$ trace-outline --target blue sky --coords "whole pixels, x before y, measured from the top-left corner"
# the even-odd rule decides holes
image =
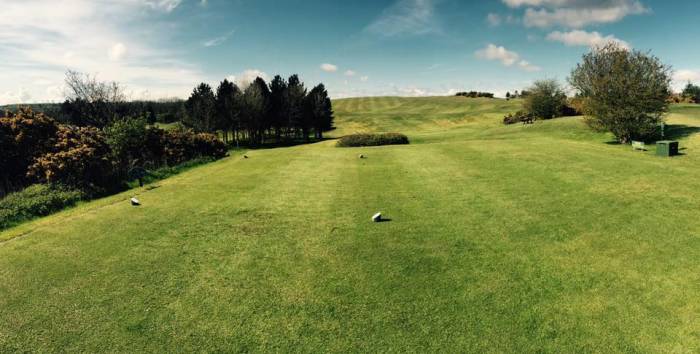
[[[63,96],[63,75],[68,68],[124,83],[132,99],[174,97],[185,98],[196,84],[203,81],[215,85],[226,76],[243,85],[258,75],[268,79],[276,74],[289,75],[297,72],[307,84],[325,83],[333,97],[388,95],[414,96],[450,94],[462,90],[490,91],[502,95],[507,91],[520,90],[539,78],[555,78],[564,81],[581,56],[593,46],[610,41],[632,48],[652,52],[674,68],[677,88],[688,80],[700,82],[700,46],[696,45],[700,32],[697,25],[697,4],[691,0],[666,1],[646,0],[368,0],[345,1],[314,0],[0,0],[0,8],[6,21],[0,28],[0,104],[60,101]]]

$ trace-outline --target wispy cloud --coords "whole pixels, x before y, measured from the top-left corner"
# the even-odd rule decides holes
[[[502,46],[498,46],[493,44],[489,44],[484,48],[476,51],[475,55],[477,58],[485,60],[498,61],[503,65],[507,67],[512,67],[514,66],[529,72],[540,71],[541,68],[528,62],[520,57],[518,53],[509,50]]]
[[[650,9],[645,6],[638,0],[501,0],[511,8],[527,7],[524,14],[523,23],[528,27],[537,27],[544,28],[558,26],[569,28],[582,28],[590,25],[612,23],[617,22],[628,16],[649,13]]]
[[[232,30],[227,33],[221,36],[204,41],[202,44],[205,47],[213,47],[218,46],[222,44],[228,40],[235,32],[235,30]]]
[[[631,48],[630,44],[612,35],[604,36],[597,32],[588,32],[581,30],[574,30],[569,32],[563,32],[557,31],[550,33],[547,37],[548,40],[561,42],[568,46],[577,46],[600,47],[610,43],[615,43],[624,48],[629,49]]]
[[[145,0],[144,3],[154,9],[159,9],[167,12],[171,12],[175,9],[181,4],[182,0]],[[204,0],[203,3],[207,3]]]
[[[436,16],[436,0],[399,0],[383,12],[381,16],[372,23],[366,29],[367,31],[385,37],[392,37],[406,35],[424,35],[441,33],[442,30]]]

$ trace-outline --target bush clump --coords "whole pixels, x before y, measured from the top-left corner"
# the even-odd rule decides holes
[[[84,197],[82,192],[62,186],[56,185],[37,184],[29,187],[19,192],[9,194],[5,198],[0,200],[0,230],[8,228],[21,222],[30,220],[37,217],[45,216],[69,206],[73,206]]]
[[[528,113],[524,111],[519,111],[514,114],[509,113],[504,117],[503,122],[506,125],[516,124],[519,123],[534,122],[535,118],[536,117],[532,114]]]
[[[115,165],[110,158],[111,151],[103,132],[97,128],[91,127],[78,127],[61,125],[57,133],[55,145],[50,151],[36,158],[34,162],[28,169],[27,176],[30,180],[42,183],[68,185],[92,193],[99,194],[115,189],[119,183],[115,173]]]
[[[360,147],[371,146],[394,145],[398,145],[409,144],[409,140],[406,135],[397,133],[385,133],[381,134],[354,134],[345,136],[338,140],[337,145],[339,147]]]

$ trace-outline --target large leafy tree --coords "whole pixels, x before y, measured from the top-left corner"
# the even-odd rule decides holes
[[[583,100],[583,108],[588,117],[587,121],[592,127],[611,132],[622,144],[634,140],[645,140],[653,137],[656,133],[658,124],[662,122],[669,105],[668,100],[672,75],[670,67],[666,66],[655,56],[637,51],[630,51],[614,43],[611,43],[585,54],[582,61],[572,72],[569,82]]]
[[[191,95],[185,104],[187,112],[186,116],[182,123],[198,132],[212,132],[216,130],[215,117],[216,112],[215,101],[215,97],[214,93],[209,85],[205,83],[202,83],[194,89]]]

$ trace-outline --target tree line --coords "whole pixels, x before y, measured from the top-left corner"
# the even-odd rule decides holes
[[[494,94],[489,92],[468,91],[470,92],[459,92],[454,95],[457,97],[480,98],[494,98]]]
[[[293,141],[310,141],[311,134],[316,139],[323,139],[323,133],[333,128],[333,113],[331,100],[324,85],[320,84],[308,91],[297,75],[292,75],[286,80],[277,74],[269,84],[262,78],[258,77],[248,87],[242,88],[224,78],[215,91],[208,84],[202,83],[195,88],[185,104],[187,114],[182,121],[184,125],[200,132],[221,132],[224,141],[256,146],[271,140],[277,143]]]

